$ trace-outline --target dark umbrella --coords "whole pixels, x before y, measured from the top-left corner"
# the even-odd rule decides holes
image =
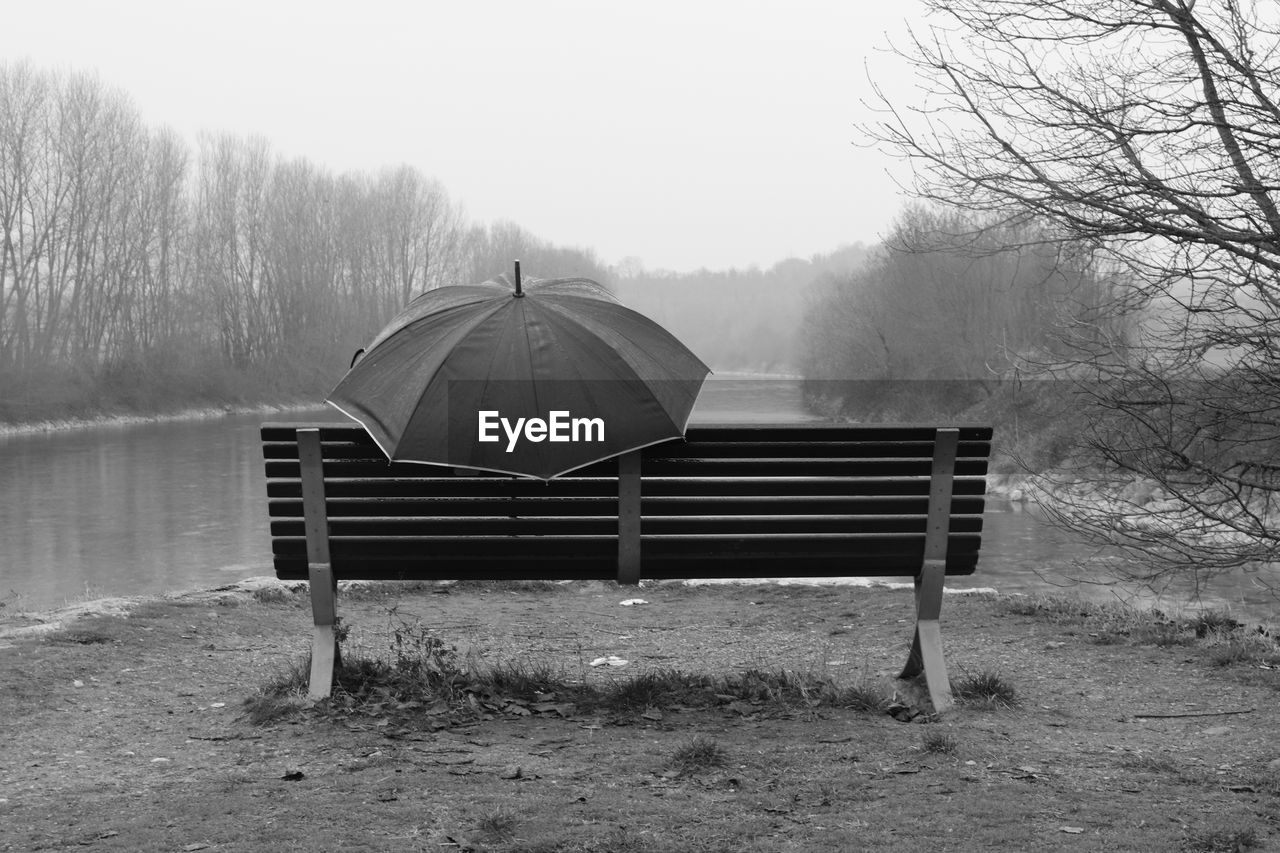
[[[600,284],[584,278],[521,279],[517,262],[514,282],[505,275],[478,285],[440,287],[418,296],[378,335],[329,396],[328,402],[362,424],[391,460],[429,463],[548,479],[605,458],[681,436],[709,368],[664,328],[619,303]]]

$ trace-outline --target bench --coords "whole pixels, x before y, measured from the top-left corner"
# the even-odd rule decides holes
[[[268,423],[261,427],[276,577],[309,581],[315,629],[309,691],[313,699],[330,695],[334,665],[337,580],[596,579],[634,585],[643,579],[819,577],[911,577],[915,583],[916,628],[902,679],[923,673],[935,712],[952,704],[938,624],[945,575],[969,575],[977,568],[992,429],[984,426],[844,425],[708,425],[688,427],[686,438],[644,448],[547,482],[410,463],[390,463],[360,425]]]

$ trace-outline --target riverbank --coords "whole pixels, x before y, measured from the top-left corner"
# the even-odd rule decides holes
[[[46,633],[8,637],[0,665],[0,727],[0,851],[81,847],[97,850],[422,849],[575,851],[981,849],[1197,851],[1273,848],[1280,839],[1280,752],[1272,735],[1280,721],[1280,658],[1270,641],[1221,625],[1172,624],[1147,614],[1050,598],[948,596],[942,627],[954,685],[1003,686],[1002,701],[969,700],[939,719],[885,713],[891,697],[911,709],[914,690],[895,679],[910,638],[912,603],[907,591],[820,587],[647,585],[638,591],[601,583],[377,586],[342,596],[346,660],[375,679],[310,710],[289,688],[310,639],[307,597],[274,584],[131,602],[116,613],[83,616]],[[373,676],[417,664],[450,674],[450,692],[428,703],[406,699]],[[274,685],[288,701],[257,725],[248,718]],[[583,686],[635,699],[606,708],[589,704]],[[717,694],[687,687],[715,682]]]
[[[322,401],[300,399],[286,402],[243,405],[230,405],[195,407],[148,414],[106,413],[88,417],[76,417],[10,424],[0,423],[0,436],[25,435],[119,426],[190,421],[240,415],[285,413],[303,410],[321,408],[326,404]]]

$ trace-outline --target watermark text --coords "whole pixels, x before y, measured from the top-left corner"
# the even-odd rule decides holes
[[[521,438],[536,443],[544,441],[583,443],[604,442],[604,422],[602,418],[573,418],[567,410],[551,410],[548,419],[536,418],[517,418],[514,422],[500,415],[497,410],[480,410],[478,414],[478,441],[484,443],[500,442],[502,438],[498,428],[507,438],[506,452],[512,452]]]

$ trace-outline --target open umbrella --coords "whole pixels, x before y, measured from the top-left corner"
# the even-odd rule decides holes
[[[546,479],[630,450],[681,436],[709,368],[664,328],[618,302],[600,284],[584,278],[521,279],[517,261],[514,280],[505,275],[480,284],[441,287],[416,297],[375,339],[331,393],[327,401],[363,425],[390,460],[430,463]]]

